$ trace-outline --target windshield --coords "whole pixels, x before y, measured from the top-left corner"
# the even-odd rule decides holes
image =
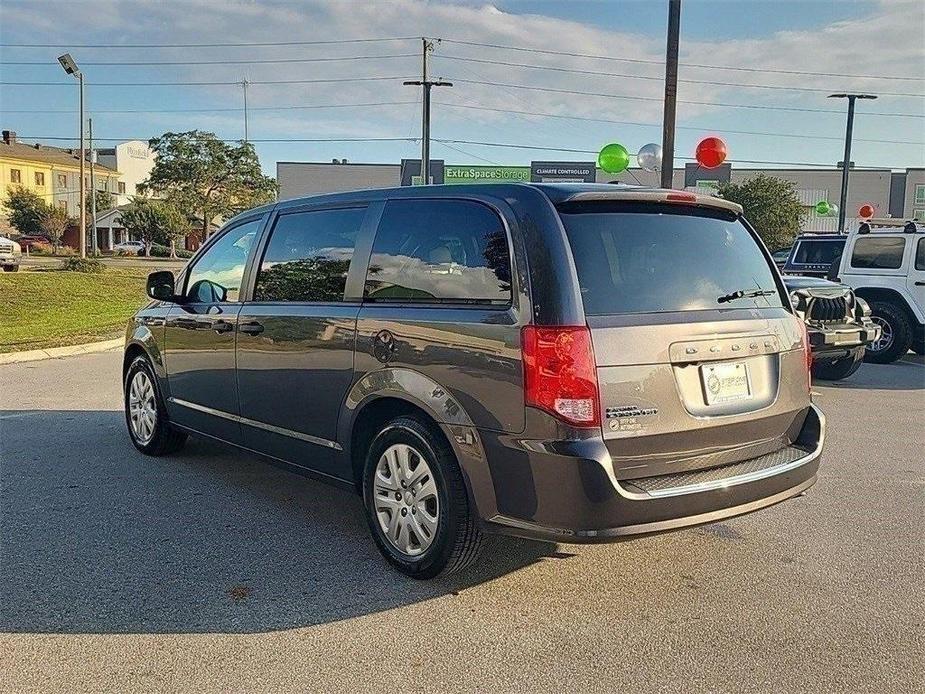
[[[770,264],[745,226],[732,215],[672,205],[612,206],[612,210],[596,205],[563,206],[560,211],[573,253],[586,314],[593,315],[697,310],[757,306],[783,306]]]

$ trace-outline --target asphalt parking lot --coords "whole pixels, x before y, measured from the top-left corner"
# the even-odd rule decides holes
[[[458,577],[421,584],[401,577],[385,566],[367,533],[358,498],[206,441],[194,440],[176,457],[149,460],[134,451],[124,431],[119,380],[120,354],[108,353],[0,367],[0,691],[316,691],[925,692],[925,366],[920,358],[887,366],[867,365],[841,385],[816,385],[816,400],[829,419],[829,436],[820,479],[807,495],[765,511],[711,526],[609,545],[582,547],[500,539],[479,567]]]

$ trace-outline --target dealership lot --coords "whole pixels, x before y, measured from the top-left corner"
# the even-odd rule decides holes
[[[925,364],[917,357],[888,366],[866,365],[848,381],[814,388],[830,427],[820,481],[805,496],[757,514],[697,529],[591,548],[499,539],[488,560],[464,575],[426,584],[406,579],[387,568],[368,535],[357,498],[220,446],[194,439],[181,456],[145,459],[128,443],[120,408],[119,353],[0,366],[0,690],[154,690],[507,691],[922,691],[925,640],[925,469]]]

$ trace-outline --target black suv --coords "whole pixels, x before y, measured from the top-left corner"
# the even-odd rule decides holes
[[[567,542],[597,542],[711,522],[770,506],[800,493],[814,483],[822,449],[825,420],[810,401],[807,339],[769,255],[735,203],[679,191],[587,184],[487,184],[371,190],[291,200],[241,214],[210,239],[177,277],[161,271],[148,278],[149,303],[128,324],[124,362],[125,413],[131,440],[145,454],[177,452],[189,432],[213,437],[361,492],[371,532],[382,553],[402,572],[423,578],[464,567],[477,555],[485,531]]]
[[[782,268],[782,272],[786,275],[798,275],[822,278],[830,278],[836,274],[839,262],[845,246],[846,236],[838,234],[803,233],[799,235],[791,248],[790,254]]]

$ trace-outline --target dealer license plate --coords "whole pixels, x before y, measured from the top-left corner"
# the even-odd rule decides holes
[[[718,404],[747,399],[752,397],[747,364],[743,362],[730,362],[726,363],[701,365],[700,369],[707,405]]]

